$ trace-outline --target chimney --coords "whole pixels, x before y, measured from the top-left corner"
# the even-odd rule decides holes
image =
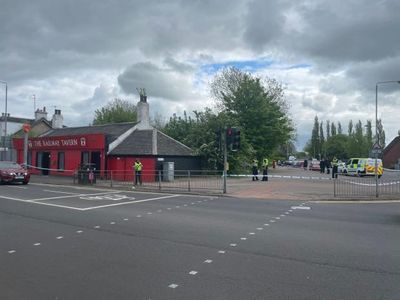
[[[63,116],[61,114],[61,110],[57,109],[56,108],[53,116],[52,119],[52,127],[55,129],[64,127],[63,126]]]
[[[35,112],[35,121],[40,120],[42,118],[46,119],[47,121],[47,116],[46,107],[43,107],[43,110],[42,110],[38,108]]]
[[[139,93],[140,95],[140,100],[137,104],[136,111],[137,109],[137,121],[140,123],[136,126],[140,129],[153,129],[150,125],[149,110],[149,105],[147,102],[147,97],[144,89],[140,89]]]

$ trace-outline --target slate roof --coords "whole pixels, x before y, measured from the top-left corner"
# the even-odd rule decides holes
[[[170,137],[155,129],[156,130],[136,130],[129,135],[125,140],[109,153],[109,155],[146,155],[179,156],[193,156],[194,154],[193,150],[179,142]],[[157,135],[156,144],[153,148],[153,134]],[[154,147],[155,153],[153,150]]]
[[[63,136],[74,135],[97,134],[105,134],[106,139],[106,143],[109,144],[119,137],[122,134],[136,125],[138,123],[132,122],[126,122],[128,123],[107,124],[103,125],[99,125],[79,127],[68,127],[57,129],[52,129],[41,135],[41,137],[48,136],[48,137]]]
[[[391,150],[397,143],[400,143],[400,136],[395,137],[384,149],[383,152],[385,154]]]

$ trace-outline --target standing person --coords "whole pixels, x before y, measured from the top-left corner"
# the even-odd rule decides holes
[[[268,181],[268,166],[269,162],[268,158],[264,158],[263,161],[262,166],[263,170],[263,174],[262,181]]]
[[[308,169],[308,161],[306,158],[303,163],[303,167],[305,171],[306,170]]]
[[[143,165],[137,158],[134,164],[135,176],[135,185],[139,184],[138,183],[138,181],[141,186],[142,184],[142,178],[141,176]]]
[[[338,161],[336,157],[334,157],[331,164],[332,164],[332,178],[337,178],[338,166]]]
[[[320,173],[325,173],[325,162],[323,158],[322,158],[320,162]]]
[[[252,179],[253,181],[258,180],[259,180],[257,174],[258,176],[258,160],[256,159],[253,160],[252,171],[253,176]]]

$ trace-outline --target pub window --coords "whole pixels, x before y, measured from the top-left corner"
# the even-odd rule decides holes
[[[58,161],[57,159],[58,164],[57,165],[57,169],[62,170],[66,169],[65,168],[65,153],[63,152],[58,152]]]

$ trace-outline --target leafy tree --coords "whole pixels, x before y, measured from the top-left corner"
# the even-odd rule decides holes
[[[336,127],[333,121],[331,124],[331,136],[335,136],[337,133]]]
[[[377,137],[374,138],[378,141],[378,142],[380,146],[384,148],[386,144],[385,143],[385,132],[383,128],[382,120],[380,118],[377,123]]]
[[[325,140],[323,128],[323,121],[321,121],[320,126],[319,133],[320,147],[319,145],[320,150],[320,154],[323,155],[322,153],[323,153],[324,146]]]
[[[288,108],[286,102],[282,85],[273,79],[266,79],[263,83],[260,78],[234,68],[229,68],[223,70],[220,74],[216,75],[211,85],[211,93],[217,101],[219,109],[224,113],[230,121],[232,126],[238,126],[255,152],[256,156],[259,160],[266,156],[270,156],[280,145],[285,143],[290,140],[294,129],[291,120],[288,115]]]
[[[330,122],[328,119],[326,122],[326,138],[329,139],[331,135],[330,126]]]
[[[366,128],[366,132],[365,136],[366,144],[367,149],[371,149],[373,145],[372,134],[372,124],[371,120],[367,120]]]
[[[317,157],[320,153],[320,142],[319,127],[320,129],[318,118],[319,117],[315,116],[314,121],[314,123],[312,131],[311,139],[310,141],[305,148],[306,152],[309,152],[313,157]]]
[[[349,137],[345,135],[341,134],[336,134],[338,135],[332,136],[326,141],[325,146],[325,152],[328,159],[332,159],[335,155],[338,159],[345,159],[349,158],[348,150],[347,147],[349,139]]]
[[[353,124],[352,120],[350,120],[348,126],[348,136],[352,136],[353,132]]]
[[[128,101],[116,98],[105,106],[101,108],[96,110],[93,122],[93,125],[98,125],[115,123],[132,122],[136,122],[137,119],[136,114],[136,106]]]
[[[341,123],[339,122],[338,121],[338,126],[337,130],[338,134],[343,134],[342,127]]]

